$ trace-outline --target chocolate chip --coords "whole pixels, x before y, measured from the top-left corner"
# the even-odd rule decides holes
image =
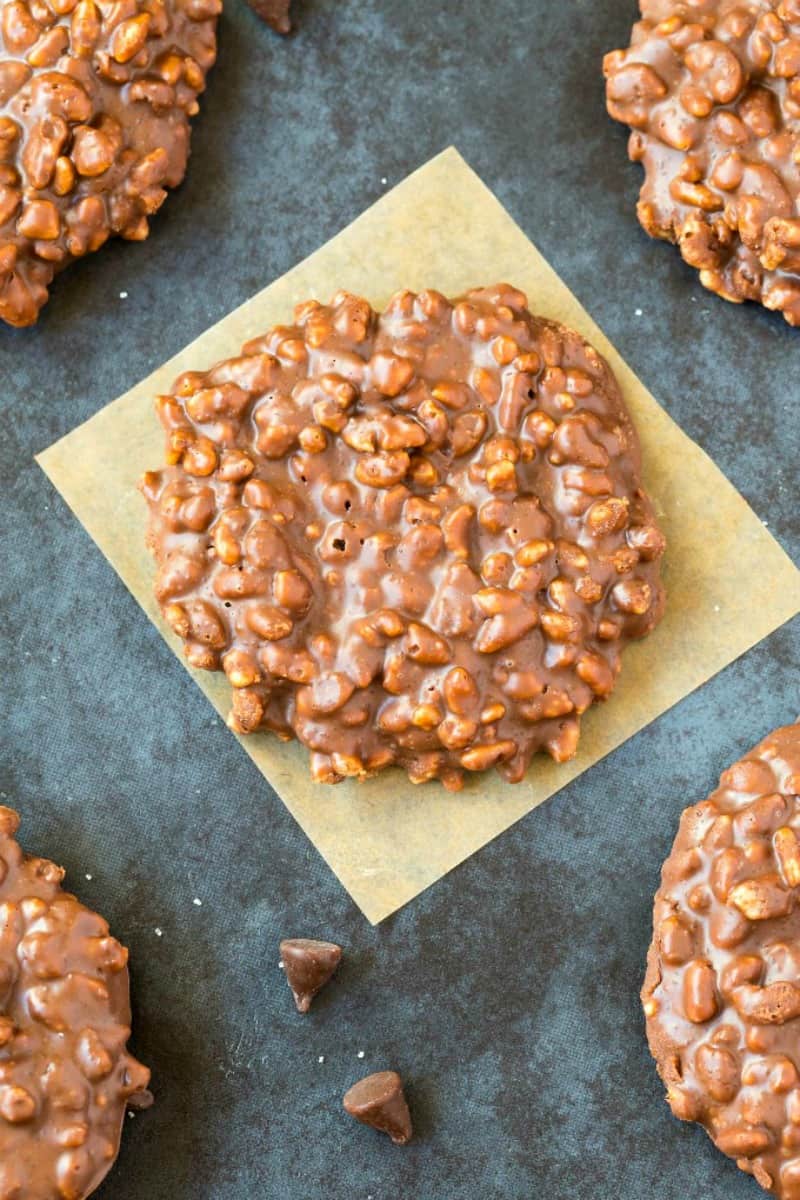
[[[369,1075],[352,1086],[344,1096],[343,1103],[346,1112],[361,1122],[389,1135],[394,1144],[406,1145],[412,1137],[412,1125],[400,1075],[393,1071],[384,1071]]]
[[[328,982],[336,971],[342,956],[341,946],[329,942],[306,939],[285,939],[280,944],[280,952],[287,981],[292,991],[298,1011],[304,1013],[308,1011],[313,998]]]
[[[248,0],[250,6],[262,20],[269,24],[272,29],[281,34],[286,35],[291,31],[291,24],[289,12],[290,8],[290,0]]]
[[[418,784],[434,778],[456,791],[469,773],[495,768],[509,782],[521,782],[534,754],[544,749],[560,764],[576,754],[582,713],[614,690],[626,644],[647,634],[661,618],[664,602],[658,564],[665,543],[639,479],[637,438],[611,370],[579,335],[529,312],[524,294],[502,283],[450,301],[436,291],[400,292],[380,314],[364,299],[339,291],[327,306],[313,299],[297,306],[293,324],[276,326],[209,371],[185,373],[157,405],[167,436],[167,468],[146,473],[141,486],[152,512],[148,542],[158,561],[155,595],[192,668],[224,671],[232,687],[229,726],[240,734],[267,730],[305,743],[316,782],[364,779],[397,764]]]

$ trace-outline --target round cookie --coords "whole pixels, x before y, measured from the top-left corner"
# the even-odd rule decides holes
[[[0,806],[0,1200],[84,1200],[100,1183],[116,1159],[127,1104],[146,1106],[149,1071],[126,1052],[130,1019],[127,950],[109,934],[107,923],[60,888],[65,871],[47,860],[25,856],[14,838],[20,820],[12,810]]]
[[[630,47],[605,56],[608,113],[631,128],[629,158],[643,164],[645,173],[637,211],[641,224],[650,235],[677,243],[685,261],[699,270],[703,286],[733,302],[752,300],[781,313],[790,324],[800,326],[800,0],[640,0],[642,20],[634,26]]]
[[[664,865],[654,908],[654,931],[642,994],[649,1043],[675,1116],[702,1123],[717,1146],[764,1187],[787,1200],[800,1200],[800,908],[797,903],[800,880],[800,723],[776,730],[720,777],[720,786],[708,799],[684,811],[672,850]]]
[[[416,782],[439,777],[449,788],[461,787],[464,772],[496,766],[509,781],[521,779],[534,752],[543,748],[560,762],[575,754],[581,713],[612,692],[626,642],[650,632],[663,611],[658,561],[665,544],[641,484],[638,442],[616,382],[604,361],[579,335],[529,313],[523,293],[500,284],[451,301],[435,291],[399,292],[380,316],[362,299],[340,291],[326,307],[312,300],[296,308],[294,325],[275,328],[208,372],[187,372],[158,403],[170,466],[148,474],[142,484],[151,509],[149,540],[158,561],[156,595],[192,666],[225,671],[234,690],[230,724],[238,733],[267,728],[310,747],[313,778],[327,782],[370,775],[395,762]]]
[[[184,176],[189,152],[189,118],[198,112],[197,99],[216,54],[216,22],[222,0],[0,0],[0,319],[15,327],[33,325],[48,296],[48,287],[56,271],[101,246],[112,234],[139,241],[148,236],[148,219]]]

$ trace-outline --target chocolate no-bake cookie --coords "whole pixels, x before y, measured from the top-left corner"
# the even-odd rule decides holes
[[[685,811],[655,899],[654,932],[642,994],[649,1043],[675,1116],[701,1123],[719,1148],[766,1188],[789,1200],[800,1200],[800,905],[800,723],[775,731],[721,776],[719,788],[706,800]]]
[[[60,887],[65,872],[50,861],[25,856],[14,838],[20,820],[12,810],[0,806],[0,1197],[14,1200],[82,1200],[98,1186],[116,1159],[127,1105],[145,1106],[150,1072],[125,1051],[131,1024],[126,949],[109,934],[107,923]]]
[[[177,186],[184,176],[189,152],[190,119],[198,110],[197,99],[216,54],[216,22],[222,0],[0,0],[0,319],[16,327],[35,323],[55,272],[77,258],[100,248],[112,234],[139,241],[148,236],[148,219],[162,205],[167,188]]]
[[[638,206],[639,220],[648,233],[677,243],[686,262],[699,270],[702,284],[730,301],[753,300],[782,313],[789,324],[800,325],[800,0],[640,0],[642,20],[634,26],[630,48],[606,55],[607,99],[609,114],[632,127],[628,154],[646,169]]]
[[[450,301],[436,291],[399,292],[380,316],[363,299],[340,292],[327,307],[312,300],[297,307],[293,325],[274,328],[207,372],[186,372],[157,404],[167,434],[168,468],[149,473],[142,484],[152,512],[148,539],[159,564],[155,593],[192,666],[226,672],[234,691],[230,724],[237,733],[268,729],[309,746],[313,776],[325,782],[370,775],[395,762],[416,782],[436,778],[457,789],[465,772],[496,766],[509,781],[521,779],[534,752],[544,748],[559,762],[575,754],[581,713],[612,692],[626,642],[650,632],[663,611],[658,562],[665,544],[640,481],[638,441],[614,378],[603,359],[574,332],[530,314],[523,293],[501,284]]]

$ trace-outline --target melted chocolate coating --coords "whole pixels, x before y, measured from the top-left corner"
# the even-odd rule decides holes
[[[130,1032],[129,984],[126,949],[109,934],[107,923],[60,888],[63,870],[47,860],[25,856],[14,838],[19,819],[12,810],[0,806],[0,1197],[16,1200],[83,1200],[99,1185],[117,1157],[126,1105],[147,1106],[149,1071],[126,1052]]]
[[[198,112],[197,99],[216,54],[216,23],[222,0],[0,0],[0,319],[16,327],[35,323],[54,275],[73,260],[99,248],[112,234],[139,241],[148,236],[148,219],[184,177],[189,151],[189,118]]]
[[[605,59],[608,111],[615,118],[631,126],[629,156],[644,165],[645,175],[638,207],[639,220],[650,235],[677,242],[684,260],[699,270],[702,284],[730,301],[754,300],[781,312],[790,324],[800,325],[800,0],[639,0],[643,19],[634,26],[630,49],[611,52]]]
[[[580,714],[612,691],[626,643],[649,632],[661,617],[663,598],[658,561],[665,544],[640,481],[638,441],[615,380],[602,358],[575,333],[528,313],[526,296],[505,284],[450,301],[435,291],[399,293],[380,316],[359,298],[340,292],[328,307],[311,300],[297,308],[294,325],[275,328],[208,372],[186,372],[157,406],[168,435],[168,468],[149,473],[142,484],[151,512],[149,541],[159,564],[155,593],[192,666],[225,671],[234,689],[230,726],[239,733],[267,728],[308,745],[315,779],[329,782],[372,774],[394,762],[405,768],[414,782],[437,778],[457,789],[465,772],[496,766],[508,780],[519,781],[539,748],[562,762],[576,752]]]
[[[654,932],[642,994],[649,1043],[676,1117],[701,1122],[718,1147],[767,1189],[788,1200],[800,1200],[800,905],[800,723],[775,731],[721,776],[719,788],[706,800],[685,811],[655,899]]]

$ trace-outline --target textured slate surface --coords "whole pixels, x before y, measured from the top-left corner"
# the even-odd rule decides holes
[[[564,277],[652,390],[739,487],[797,562],[800,552],[796,491],[799,334],[760,309],[737,309],[707,295],[672,249],[648,241],[632,215],[639,174],[625,159],[625,133],[605,117],[599,68],[602,51],[623,43],[636,9],[627,0],[429,5],[420,0],[307,0],[296,5],[299,33],[283,43],[236,0],[227,0],[219,59],[196,131],[189,179],[164,207],[147,244],[113,246],[63,275],[36,330],[0,333],[0,474],[6,511],[1,527],[2,793],[22,811],[26,846],[62,860],[80,897],[105,913],[132,950],[138,1053],[154,1067],[158,1107],[130,1121],[119,1166],[97,1196],[110,1200],[273,1200],[509,1200],[612,1196],[633,1200],[734,1200],[757,1195],[756,1186],[716,1154],[703,1133],[672,1120],[647,1053],[637,998],[649,934],[651,897],[682,806],[706,794],[723,768],[767,731],[800,711],[800,621],[781,630],[380,928],[370,929],[31,461],[33,456],[351,220],[391,182],[454,142]],[[403,1071],[420,1136],[400,1150],[340,1113],[340,1095],[360,1073],[387,1065]],[[348,955],[340,974],[305,1020],[296,1015],[277,966],[276,941],[285,934],[318,934],[342,941]]]

